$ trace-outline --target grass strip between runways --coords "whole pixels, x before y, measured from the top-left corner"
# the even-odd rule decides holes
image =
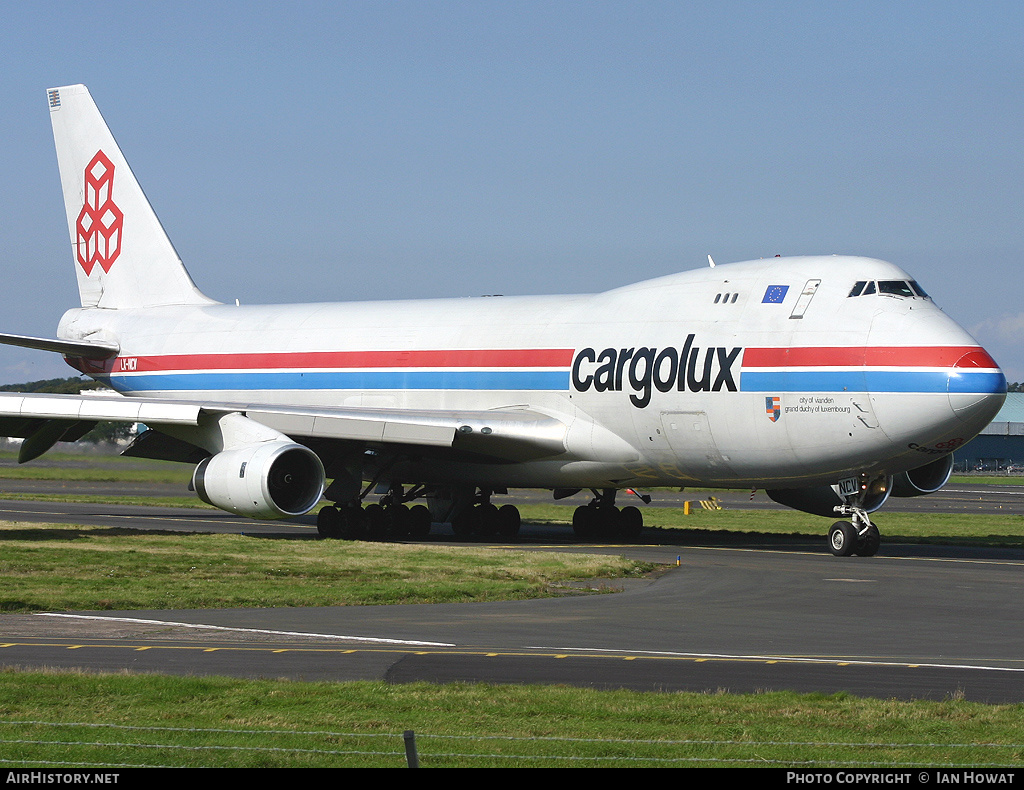
[[[610,556],[458,546],[262,538],[238,535],[161,532],[111,528],[0,522],[0,574],[4,580],[0,608],[8,611],[312,606],[489,601],[533,598],[559,594],[560,585],[575,580],[643,575],[653,569],[650,565]]]

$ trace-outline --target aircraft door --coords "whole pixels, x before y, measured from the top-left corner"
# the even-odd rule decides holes
[[[802,319],[821,282],[821,279],[810,279],[805,285],[790,316],[791,319]]]
[[[676,465],[688,476],[699,479],[728,478],[731,473],[728,461],[720,452],[714,439],[706,412],[700,411],[687,412],[675,411],[661,413],[663,431]]]

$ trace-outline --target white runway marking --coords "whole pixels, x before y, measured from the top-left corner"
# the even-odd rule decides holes
[[[345,641],[432,647],[456,647],[453,644],[359,636],[284,631],[227,627],[204,624],[131,618],[80,615],[57,613],[38,613],[38,616],[60,617],[78,619],[185,627],[189,628],[282,636],[312,637]]]

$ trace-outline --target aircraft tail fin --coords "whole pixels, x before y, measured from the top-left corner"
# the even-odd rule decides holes
[[[196,288],[84,84],[48,89],[47,94],[82,307],[124,308],[182,304],[206,304],[215,303]]]

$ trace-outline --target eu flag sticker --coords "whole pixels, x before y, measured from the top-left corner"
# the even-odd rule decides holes
[[[789,285],[769,285],[766,290],[761,303],[781,303],[783,302],[788,291]]]

